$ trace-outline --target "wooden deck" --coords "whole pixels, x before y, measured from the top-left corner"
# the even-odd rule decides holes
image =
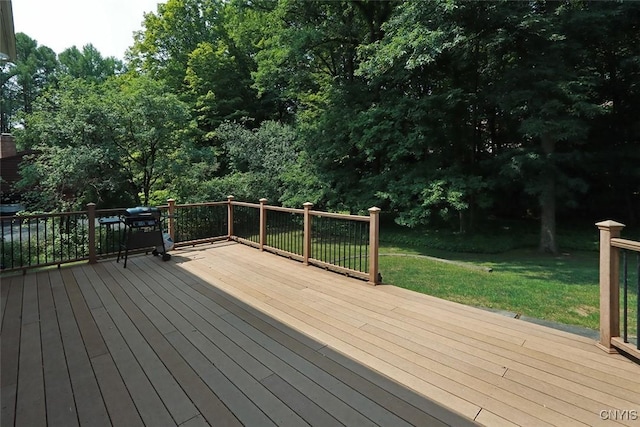
[[[131,256],[127,269],[112,261],[3,278],[1,288],[2,306],[1,380],[2,426],[120,426],[211,425],[284,426],[305,425],[462,426],[477,423],[493,426],[640,425],[634,414],[640,413],[640,366],[619,355],[608,355],[597,349],[592,340],[386,285],[377,287],[231,242],[177,250],[166,264],[152,256]]]

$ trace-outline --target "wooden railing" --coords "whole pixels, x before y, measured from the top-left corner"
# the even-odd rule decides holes
[[[167,206],[169,221],[169,233],[178,246],[188,245],[227,238],[248,245],[300,261],[307,265],[313,265],[366,280],[373,285],[381,282],[378,260],[379,246],[379,208],[370,208],[368,216],[338,214],[312,210],[313,204],[305,203],[302,209],[286,208],[267,205],[267,199],[261,199],[258,204],[236,201],[233,196],[229,196],[227,201],[205,204],[209,206],[219,206],[226,205],[226,222],[217,228],[218,233],[205,238],[193,241],[181,239],[180,231],[182,226],[178,220],[181,210],[192,209],[194,205],[176,205],[172,199]],[[226,235],[222,233],[226,226]]]
[[[624,225],[613,221],[604,221],[596,224],[600,231],[600,271],[599,275],[600,289],[600,340],[597,346],[610,353],[621,351],[640,359],[640,343],[638,339],[638,333],[640,326],[640,242],[619,238]],[[635,257],[635,270],[633,267]]]
[[[226,201],[191,204],[178,204],[170,198],[167,205],[159,207],[163,214],[163,225],[177,247],[224,240],[233,240],[300,261],[307,265],[314,265],[367,280],[374,285],[381,281],[378,265],[379,208],[370,208],[370,216],[346,215],[312,210],[312,203],[305,203],[302,210],[267,205],[267,199],[261,199],[258,204],[235,201],[232,195]],[[10,271],[82,261],[94,263],[101,259],[117,255],[125,226],[119,220],[125,209],[97,210],[95,204],[89,203],[86,211],[63,213],[2,217],[2,271]]]

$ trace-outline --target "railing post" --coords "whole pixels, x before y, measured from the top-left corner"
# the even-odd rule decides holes
[[[168,204],[168,233],[170,236],[171,240],[175,242],[176,241],[175,236],[175,208],[176,200],[172,198],[171,198],[167,200]]]
[[[88,235],[89,263],[93,264],[97,263],[96,232],[95,224],[96,220],[96,203],[87,203],[88,217]]]
[[[377,207],[373,207],[368,209],[370,216],[370,223],[369,227],[370,235],[369,240],[370,250],[369,257],[370,255],[369,266],[369,284],[376,285],[380,283],[379,266],[379,214],[381,209]]]
[[[619,284],[619,249],[611,246],[611,239],[620,237],[620,233],[625,225],[611,220],[595,223],[600,231],[599,283],[600,285],[600,341],[597,346],[609,353],[615,353],[616,349],[611,345],[611,338],[620,336]]]
[[[233,203],[234,197],[233,195],[229,195],[227,196],[228,204],[228,233],[227,240],[231,240],[234,232],[233,227],[234,220],[233,215]]]
[[[267,217],[266,210],[265,206],[268,199],[264,198],[259,199],[260,205],[260,216],[259,245],[260,251],[264,251],[264,246],[266,243],[266,225]]]
[[[304,234],[303,251],[304,265],[309,265],[309,259],[311,256],[311,234],[312,218],[310,214],[310,211],[314,204],[310,202],[303,203],[304,211]]]

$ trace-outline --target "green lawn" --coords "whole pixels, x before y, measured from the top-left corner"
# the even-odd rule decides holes
[[[490,237],[476,236],[470,239],[473,249],[484,253],[455,252],[432,248],[445,246],[442,242],[447,240],[446,233],[402,230],[392,226],[385,236],[385,228],[381,230],[380,268],[384,283],[391,284],[464,304],[514,312],[521,315],[599,330],[598,252],[590,250],[570,250],[558,256],[542,255],[531,247],[531,236],[521,235],[523,246],[519,248],[512,237],[494,236],[493,242]],[[597,248],[597,232],[571,233],[571,243],[578,247]],[[415,256],[425,255],[468,263],[474,266],[491,267],[492,272],[420,258]],[[448,233],[453,242],[448,242],[457,250],[464,249],[464,237]],[[635,306],[636,296],[634,291],[630,298],[630,305]],[[434,245],[428,245],[432,234],[436,234]],[[502,251],[491,254],[496,247]],[[630,317],[635,320],[635,308]],[[392,256],[400,254],[410,256]],[[635,335],[635,326],[631,332]]]

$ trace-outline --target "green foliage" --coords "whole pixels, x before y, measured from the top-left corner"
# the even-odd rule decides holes
[[[58,55],[58,60],[60,64],[60,73],[71,77],[84,79],[95,82],[102,82],[123,70],[123,66],[122,62],[112,57],[108,58],[103,58],[99,51],[91,44],[88,44],[83,47],[81,52],[76,46],[67,49]]]
[[[38,154],[33,156],[21,170],[22,179],[18,187],[24,189],[23,199],[30,208],[45,211],[72,211],[82,208],[89,202],[100,203],[100,205],[125,206],[131,204],[131,200],[118,191],[124,176],[119,170],[114,167],[119,159],[113,157],[114,152],[102,147],[95,147],[83,145],[75,146],[49,146],[43,145],[38,147]]]
[[[127,194],[120,202],[162,202],[167,195],[183,202],[222,199],[228,194],[252,201],[265,196],[272,202],[297,207],[308,200],[325,209],[357,212],[375,204],[395,217],[397,223],[417,229],[426,224],[472,235],[488,216],[540,220],[540,249],[556,251],[564,230],[555,230],[556,218],[597,219],[611,217],[632,225],[640,220],[640,161],[638,116],[640,69],[640,6],[633,2],[470,2],[454,0],[410,1],[169,0],[144,17],[142,30],[136,34],[125,66],[141,75],[103,78],[119,68],[90,47],[66,50],[59,57],[26,36],[19,36],[20,64],[2,70],[2,126],[24,121],[27,126],[20,134],[21,145],[43,148],[44,156],[37,169],[25,169],[25,180],[34,185],[41,180],[42,207],[62,197],[70,207],[91,198],[117,203],[112,194]],[[71,147],[80,147],[78,158],[63,165]],[[82,78],[84,83],[71,83],[69,75]],[[89,188],[82,188],[82,169]],[[109,174],[114,182],[99,177]]]
[[[2,64],[0,74],[0,131],[9,132],[17,123],[17,116],[20,112],[31,113],[33,104],[36,99],[50,83],[54,82],[57,67],[56,54],[49,48],[45,46],[38,46],[37,41],[22,33],[16,33],[16,42],[17,60],[15,66],[7,64]]]
[[[26,116],[26,129],[15,136],[24,144],[38,150],[41,154],[23,169],[22,188],[30,192],[28,199],[34,206],[59,209],[78,208],[90,200],[108,205],[125,202],[148,204],[151,191],[165,179],[169,180],[171,157],[182,156],[186,145],[181,145],[181,138],[189,131],[190,119],[186,106],[174,95],[166,92],[162,84],[145,77],[121,75],[99,84],[79,79],[64,78],[61,88],[51,88],[37,102],[34,113]]]
[[[275,203],[281,203],[288,206],[300,207],[306,201],[317,203],[322,195],[320,184],[308,168],[307,156],[303,149],[296,131],[290,126],[267,120],[259,127],[252,130],[236,123],[225,123],[217,129],[216,134],[224,147],[231,174],[218,180],[222,183],[229,179],[236,180],[236,184],[241,184],[238,189],[227,193],[239,197],[243,196],[248,200],[257,200],[264,197]]]

